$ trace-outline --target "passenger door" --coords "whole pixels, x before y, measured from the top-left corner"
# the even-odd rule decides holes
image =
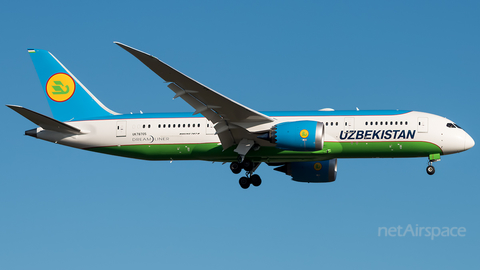
[[[423,118],[418,118],[418,127],[417,129],[419,133],[428,133],[428,118],[422,117]]]
[[[346,132],[355,130],[355,118],[351,117],[348,117],[344,118],[345,123],[344,130]]]
[[[119,137],[126,137],[127,132],[126,129],[126,121],[117,121],[117,125],[116,136]]]
[[[217,132],[216,131],[212,122],[207,120],[206,123],[205,128],[206,126],[206,135],[213,135]]]

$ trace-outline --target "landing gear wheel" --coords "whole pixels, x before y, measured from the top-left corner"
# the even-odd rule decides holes
[[[237,162],[233,162],[230,164],[230,168],[233,173],[236,174],[240,173],[242,169],[242,166]]]
[[[250,185],[250,179],[246,177],[241,177],[239,181],[240,186],[244,189],[247,189]]]
[[[431,165],[430,165],[426,168],[427,174],[432,175],[435,173],[435,168]]]
[[[260,176],[256,174],[255,174],[251,176],[250,181],[251,182],[253,186],[257,187],[260,186],[262,181],[261,180]]]
[[[252,170],[254,166],[254,163],[252,161],[248,160],[244,160],[241,165],[242,165],[242,167],[246,170],[244,171],[248,171],[248,172]]]

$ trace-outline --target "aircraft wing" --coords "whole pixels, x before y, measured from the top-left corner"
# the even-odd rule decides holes
[[[115,42],[118,45],[133,55],[159,76],[169,83],[168,87],[175,92],[175,98],[180,97],[193,107],[195,110],[194,114],[201,114],[215,124],[215,128],[222,143],[224,149],[238,143],[243,139],[252,139],[257,137],[248,132],[245,128],[275,121],[273,119],[232,100],[185,75],[153,56],[121,43]]]

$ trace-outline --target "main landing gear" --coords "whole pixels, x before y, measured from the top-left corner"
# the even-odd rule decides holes
[[[240,186],[244,189],[245,189],[249,188],[250,184],[256,187],[261,185],[261,179],[259,175],[255,174],[253,174],[260,164],[261,163],[255,163],[249,160],[245,160],[242,162],[233,162],[230,164],[230,168],[233,173],[238,174],[244,169],[246,174],[246,176],[240,178],[239,181]]]

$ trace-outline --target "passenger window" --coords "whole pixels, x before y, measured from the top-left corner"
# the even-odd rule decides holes
[[[195,124],[191,125],[194,127],[195,127]]]
[[[184,129],[185,128],[185,124],[183,124]]]
[[[189,129],[190,128],[190,124],[188,124]]]
[[[336,122],[336,126],[338,126],[338,122]]]
[[[145,128],[145,125],[143,125],[143,128]]]
[[[405,121],[405,125],[408,125],[408,123],[409,122]]]

